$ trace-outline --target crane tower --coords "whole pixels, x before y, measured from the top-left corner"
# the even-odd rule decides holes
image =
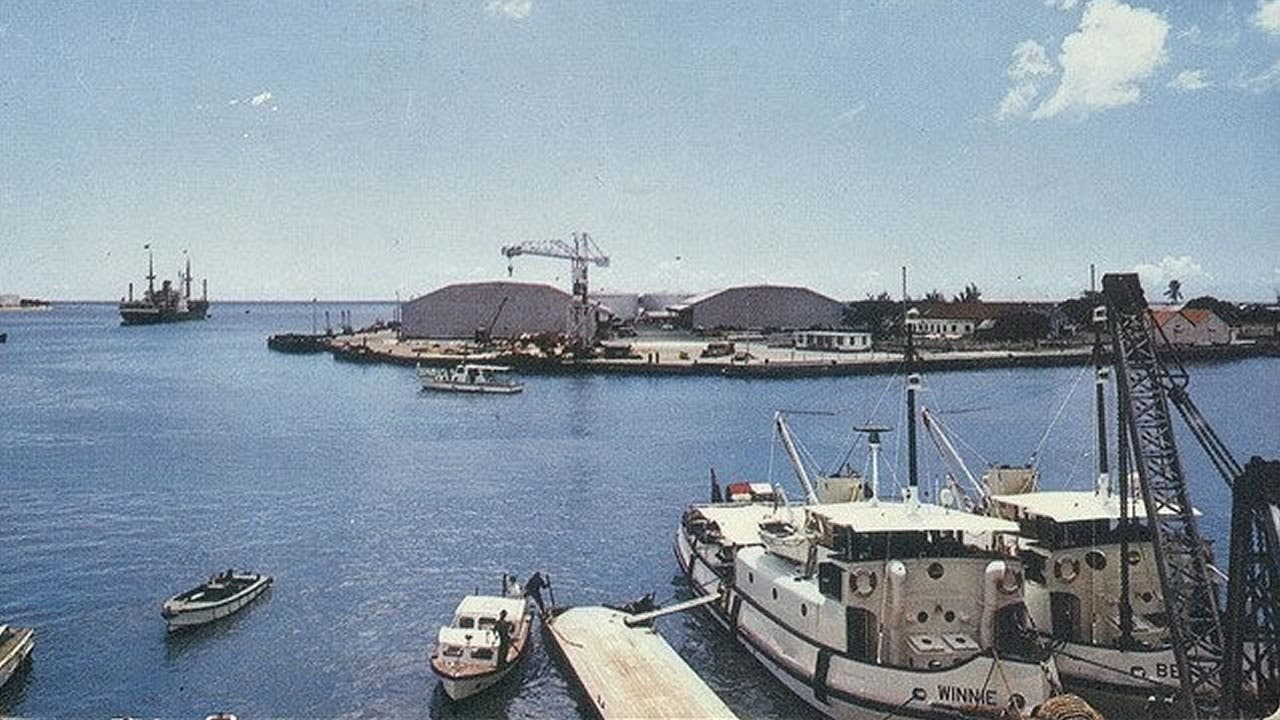
[[[568,329],[575,348],[580,350],[589,345],[595,336],[593,310],[588,298],[588,266],[593,264],[599,267],[609,267],[609,257],[603,254],[591,236],[585,232],[572,233],[571,241],[557,239],[534,241],[501,247],[501,252],[508,260],[508,275],[513,273],[512,259],[517,256],[528,255],[570,260],[572,267],[572,299]]]

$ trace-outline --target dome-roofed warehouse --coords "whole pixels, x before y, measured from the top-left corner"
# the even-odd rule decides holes
[[[689,298],[670,308],[677,315],[679,325],[687,328],[707,330],[720,329],[803,329],[840,327],[843,316],[843,303],[804,287],[765,285],[735,287],[711,292]]]
[[[504,281],[490,281],[449,285],[404,303],[402,307],[402,332],[406,337],[443,339],[474,337],[478,329],[485,329],[493,322],[491,334],[495,337],[515,337],[525,333],[565,332],[572,298],[569,294],[550,285]]]

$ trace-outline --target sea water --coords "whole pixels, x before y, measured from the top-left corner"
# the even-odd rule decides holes
[[[882,486],[887,494],[906,482],[902,378],[890,376],[773,380],[690,377],[532,376],[520,396],[423,394],[412,368],[338,363],[326,355],[284,355],[266,349],[269,333],[312,330],[312,304],[220,304],[206,322],[122,328],[111,305],[61,305],[50,311],[0,315],[9,343],[0,346],[0,621],[38,630],[34,663],[0,692],[0,713],[28,716],[200,717],[222,709],[247,717],[587,717],[569,680],[541,646],[507,683],[466,704],[450,704],[428,668],[428,649],[462,594],[496,591],[502,574],[548,573],[560,604],[622,602],[652,591],[660,603],[690,597],[673,557],[672,542],[684,506],[707,497],[711,467],[724,482],[742,479],[780,482],[795,499],[801,494],[771,427],[775,411],[786,410],[807,459],[822,469],[865,468],[865,451],[850,427],[869,420],[894,427],[885,439]],[[1093,483],[1092,377],[1086,368],[996,370],[926,375],[920,403],[942,419],[974,472],[991,463],[1037,463],[1044,488],[1088,489]],[[1280,361],[1258,359],[1191,367],[1193,397],[1238,458],[1280,456]],[[656,621],[660,632],[737,713],[751,718],[813,716],[699,610]],[[158,612],[163,599],[228,566],[272,574],[276,585],[267,595],[230,620],[171,636]],[[1180,447],[1204,529],[1225,564],[1229,496],[1188,433],[1179,433]],[[931,496],[948,469],[922,431],[920,456],[925,494]],[[392,314],[391,305],[343,305],[360,325]]]

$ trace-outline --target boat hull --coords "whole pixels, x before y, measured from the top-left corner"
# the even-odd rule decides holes
[[[188,321],[203,320],[207,318],[207,306],[193,307],[185,311],[170,311],[153,308],[120,308],[122,325],[147,325],[173,323]]]
[[[4,641],[0,643],[0,689],[4,686],[17,671],[29,658],[34,648],[34,631],[30,629],[10,628],[9,634]]]
[[[725,599],[708,607],[715,619],[735,636],[766,670],[812,707],[830,717],[845,720],[880,720],[885,717],[953,719],[974,717],[976,707],[979,712],[997,711],[1019,695],[1026,711],[1055,692],[1057,679],[1050,667],[1027,660],[998,660],[981,655],[946,670],[913,670],[861,662],[835,653],[788,629],[752,598],[738,591],[696,551],[678,529],[674,545],[677,560],[697,595],[721,592]],[[988,680],[994,677],[1002,678],[998,688]]]
[[[172,613],[167,612],[163,613],[169,631],[175,631],[207,624],[234,614],[258,598],[270,587],[272,580],[269,576],[261,576],[256,582],[243,591],[223,601],[205,607],[185,609]]]
[[[424,390],[444,392],[491,394],[513,394],[520,393],[523,389],[523,385],[490,384],[460,383],[454,382],[423,379],[422,385]]]

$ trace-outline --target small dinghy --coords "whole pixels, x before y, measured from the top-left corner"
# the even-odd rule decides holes
[[[502,596],[471,595],[464,597],[458,606],[452,623],[440,629],[437,643],[432,649],[430,659],[432,670],[439,676],[446,695],[456,701],[470,697],[498,683],[528,654],[532,614],[517,582],[504,575]]]
[[[239,572],[229,569],[194,588],[174,596],[163,604],[161,613],[168,625],[169,631],[208,623],[235,613],[261,595],[272,582],[272,578],[263,574]]]
[[[21,628],[14,628],[7,625],[0,624],[0,689],[29,658],[34,646],[34,630]]]

